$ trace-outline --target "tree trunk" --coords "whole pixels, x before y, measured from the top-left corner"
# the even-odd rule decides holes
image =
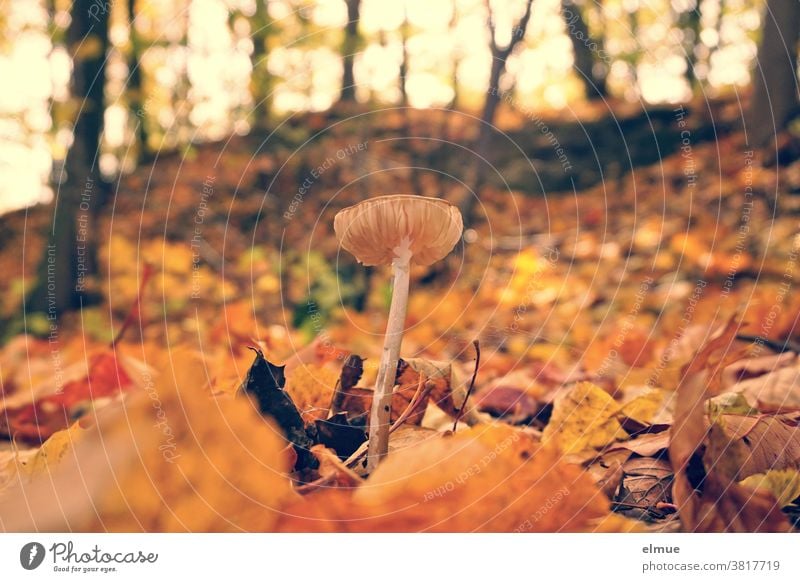
[[[696,60],[696,49],[699,38],[701,26],[701,13],[699,4],[699,0],[695,0],[695,7],[681,13],[678,18],[678,26],[684,35],[683,47],[685,52],[686,68],[685,77],[693,94],[697,82],[697,78],[695,72]]]
[[[488,0],[486,5],[490,12],[488,22],[490,30],[490,44],[492,59],[488,88],[484,102],[478,135],[474,150],[474,163],[470,165],[471,176],[467,177],[466,181],[469,186],[466,192],[462,192],[462,196],[458,204],[465,221],[469,222],[480,189],[484,183],[487,164],[486,160],[489,156],[496,112],[502,95],[500,89],[500,81],[505,70],[507,60],[517,45],[524,37],[531,14],[532,0],[527,0],[524,13],[519,22],[513,27],[510,43],[503,49],[496,44],[494,24]]]
[[[592,38],[579,6],[570,0],[563,0],[561,10],[567,29],[567,33],[573,46],[574,66],[585,88],[587,99],[604,99],[607,95],[606,75],[605,66],[600,56],[605,54],[601,40]]]
[[[355,54],[357,50],[359,41],[358,36],[358,29],[360,14],[360,0],[346,0],[348,17],[348,21],[345,30],[345,35],[342,47],[343,69],[343,74],[341,91],[339,101],[342,102],[355,102],[355,96],[354,62]]]
[[[267,66],[267,51],[268,37],[271,32],[272,22],[268,12],[268,0],[256,0],[256,11],[252,20],[253,32],[252,37],[253,45],[252,68],[252,93],[255,104],[254,111],[254,122],[257,127],[267,128],[271,109],[271,78]]]
[[[67,45],[73,57],[72,97],[80,105],[73,129],[74,138],[65,160],[66,180],[60,180],[53,209],[53,220],[44,254],[38,269],[38,280],[28,303],[29,310],[45,312],[52,319],[62,312],[86,304],[87,292],[87,280],[96,270],[96,236],[98,229],[94,223],[101,183],[97,167],[104,115],[105,60],[108,46],[108,7],[94,0],[76,0],[72,6],[72,18],[67,34]]]
[[[128,84],[129,108],[135,124],[135,132],[138,144],[138,160],[145,159],[148,150],[147,115],[147,105],[143,98],[141,66],[140,58],[142,51],[141,43],[135,27],[137,8],[137,0],[128,0],[128,7],[129,25],[130,31],[131,51],[129,59],[129,73]]]
[[[780,131],[785,128],[797,110],[798,102],[797,54],[798,32],[800,28],[800,2],[796,0],[768,0],[764,20],[762,39],[758,52],[756,68],[754,72],[754,87],[749,122],[746,128],[749,145],[757,148],[766,147],[775,147],[775,138]]]
[[[402,48],[401,61],[399,69],[399,86],[401,97],[401,105],[405,108],[408,104],[407,86],[408,64],[408,56],[407,45],[410,25],[407,16],[407,8],[404,7],[404,19],[401,28],[401,38]]]
[[[460,51],[460,47],[456,46],[453,51],[452,55],[451,72],[451,80],[453,91],[453,96],[448,108],[452,110],[456,110],[459,103],[459,92],[458,71],[461,59]],[[458,24],[458,3],[454,0],[452,3],[452,15],[448,26],[448,30],[451,38],[456,38],[456,28]]]

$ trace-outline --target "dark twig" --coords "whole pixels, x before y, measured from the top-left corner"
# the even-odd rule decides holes
[[[742,341],[754,343],[758,345],[763,345],[777,353],[793,352],[794,353],[800,354],[800,345],[788,339],[788,337],[784,342],[769,339],[761,336],[747,335],[738,334],[735,339]]]
[[[480,351],[479,342],[477,339],[472,342],[476,352],[476,357],[474,370],[468,390],[463,403],[456,416],[453,427],[453,432],[455,432],[458,423],[462,416],[464,411],[468,404],[469,398],[471,396],[475,383],[479,367],[480,359]]]

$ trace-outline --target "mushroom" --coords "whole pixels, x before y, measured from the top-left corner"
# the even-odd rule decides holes
[[[457,207],[442,199],[409,195],[394,195],[374,198],[344,209],[335,215],[334,228],[339,243],[365,266],[392,265],[394,278],[391,305],[370,416],[367,471],[371,472],[387,452],[392,392],[394,387],[408,300],[410,263],[426,266],[440,260],[450,253],[461,236],[463,227],[461,214]]]

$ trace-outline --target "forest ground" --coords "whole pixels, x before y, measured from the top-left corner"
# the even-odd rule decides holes
[[[475,358],[472,340],[480,340],[481,359],[473,394],[479,410],[555,443],[603,489],[616,512],[663,529],[678,527],[668,483],[676,477],[666,455],[682,369],[714,332],[734,317],[740,336],[762,336],[779,344],[796,340],[800,295],[793,290],[800,205],[800,162],[769,170],[746,146],[743,132],[719,122],[716,140],[708,128],[709,113],[688,115],[667,108],[644,116],[637,110],[599,121],[585,110],[584,125],[558,123],[505,112],[507,132],[518,146],[495,148],[499,175],[512,177],[508,188],[490,178],[461,246],[440,265],[414,271],[402,357],[450,362],[460,378],[470,377]],[[136,304],[147,263],[152,269],[132,326],[117,346],[128,357],[151,367],[155,352],[189,349],[204,355],[203,383],[215,394],[230,393],[240,385],[254,357],[248,346],[259,346],[272,363],[301,362],[286,386],[306,421],[324,419],[344,358],[351,353],[365,357],[363,387],[374,377],[390,294],[388,271],[362,268],[339,250],[332,228],[335,212],[366,197],[401,192],[445,197],[458,191],[468,157],[455,151],[469,139],[472,126],[464,117],[421,111],[406,116],[393,111],[336,118],[314,113],[285,124],[273,136],[251,135],[161,156],[121,180],[92,228],[102,242],[99,255],[100,276],[90,282],[105,301],[64,317],[57,329],[58,363],[54,358],[50,323],[44,315],[29,315],[24,323],[32,337],[22,338],[21,301],[21,259],[29,277],[41,255],[49,208],[36,208],[0,217],[0,270],[14,274],[1,282],[6,345],[0,353],[3,394],[21,402],[52,390],[54,366],[66,382],[91,373],[92,354],[106,347]],[[728,338],[749,351],[751,364],[727,369],[716,410],[723,415],[780,414],[787,427],[800,409],[800,391],[774,376],[797,370],[795,353],[780,354]],[[774,451],[757,451],[762,463],[749,466],[740,479],[779,468]],[[578,178],[569,182],[544,122],[562,146]],[[577,142],[575,127],[597,130],[594,150]],[[439,430],[449,422],[435,416],[424,424]],[[725,117],[729,101],[707,108]],[[730,439],[747,438],[747,429],[727,433]],[[800,447],[795,423],[788,441]],[[38,445],[19,442],[31,457]],[[568,402],[575,402],[572,418],[564,412]]]

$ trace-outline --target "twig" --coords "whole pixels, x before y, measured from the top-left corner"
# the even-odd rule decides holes
[[[417,389],[409,404],[397,420],[392,425],[389,430],[390,434],[399,428],[415,410],[433,388],[433,384],[428,384],[423,374],[419,373],[419,381]],[[425,387],[423,391],[423,386]]]
[[[473,342],[473,346],[475,347],[476,355],[475,365],[469,388],[468,389],[464,401],[457,414],[453,426],[453,432],[455,432],[458,423],[462,416],[464,411],[468,404],[469,398],[473,390],[479,368],[480,358],[480,349],[479,342],[476,338]]]
[[[390,427],[388,433],[391,434],[399,428],[415,410],[416,408],[432,390],[435,385],[426,381],[421,373],[417,391],[409,404],[400,416]],[[368,451],[368,441],[363,444],[344,462],[345,466],[350,467],[356,464]]]
[[[120,329],[112,341],[110,345],[112,349],[116,346],[135,319],[139,318],[141,313],[141,303],[145,288],[152,275],[154,270],[151,264],[145,263],[143,267],[142,276],[137,296],[133,305],[129,311]]]
[[[736,336],[737,340],[763,345],[775,352],[778,353],[792,352],[800,354],[800,345],[787,339],[783,342],[769,339],[761,336],[747,335],[740,334]]]

